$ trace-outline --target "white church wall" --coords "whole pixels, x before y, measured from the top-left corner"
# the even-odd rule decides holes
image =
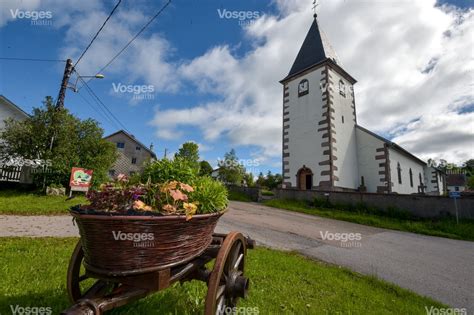
[[[321,136],[318,132],[318,121],[321,120],[323,109],[322,92],[319,84],[322,77],[320,68],[298,77],[286,83],[288,96],[288,102],[284,105],[284,127],[283,132],[288,132],[287,136],[283,135],[283,139],[287,138],[288,142],[283,141],[283,160],[284,176],[289,178],[284,178],[284,182],[289,182],[293,188],[297,186],[297,173],[304,165],[313,172],[313,186],[316,186],[321,180],[328,181],[330,176],[321,176],[321,171],[330,170],[328,165],[319,166],[319,162],[324,160],[323,151],[321,144]],[[303,79],[307,79],[309,83],[309,90],[308,94],[298,97],[298,85]],[[289,118],[289,121],[285,121],[285,118]],[[286,130],[285,126],[289,126]]]
[[[442,195],[444,191],[444,184],[443,180],[444,176],[440,171],[432,167],[425,166],[424,171],[425,175],[423,176],[425,177],[426,193],[432,195]]]
[[[329,74],[332,88],[331,94],[333,103],[331,107],[334,111],[333,114],[334,118],[333,122],[335,126],[334,130],[336,142],[333,146],[337,149],[332,154],[338,158],[334,161],[334,165],[337,169],[333,174],[339,179],[334,182],[335,187],[340,187],[352,189],[357,189],[359,185],[359,180],[357,156],[357,148],[355,126],[355,110],[353,89],[351,83],[338,73],[330,68]],[[342,81],[344,87],[341,92],[339,82]]]
[[[389,153],[391,176],[392,187],[392,191],[401,194],[407,194],[418,193],[418,186],[420,185],[419,176],[421,174],[424,185],[426,183],[426,179],[424,175],[424,165],[418,161],[401,153],[397,150],[389,148]],[[398,176],[398,163],[400,163],[401,171],[401,184],[399,183]],[[412,170],[413,182],[413,188],[410,184],[410,177],[409,172],[410,168]]]
[[[381,176],[379,174],[379,161],[375,159],[378,154],[376,149],[383,148],[384,142],[368,133],[358,128],[355,128],[355,132],[357,141],[357,147],[358,163],[359,177],[364,176],[365,185],[368,192],[377,192],[377,187],[384,184],[380,181]]]

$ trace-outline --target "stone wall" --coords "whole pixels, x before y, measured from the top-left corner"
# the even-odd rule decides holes
[[[292,199],[313,201],[316,197],[328,199],[333,204],[350,204],[355,205],[360,203],[386,211],[391,208],[394,208],[410,212],[415,216],[423,218],[432,218],[450,216],[455,216],[455,209],[454,200],[448,197],[438,196],[414,195],[388,194],[363,193],[355,192],[331,192],[288,189],[275,190],[275,197],[282,199]],[[474,219],[474,196],[462,196],[457,202],[459,218],[463,218]]]

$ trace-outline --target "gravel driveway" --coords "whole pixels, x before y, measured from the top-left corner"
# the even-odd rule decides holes
[[[218,233],[237,230],[255,239],[258,243],[273,248],[297,251],[304,255],[346,267],[364,274],[373,275],[454,307],[466,308],[469,314],[474,314],[474,242],[461,241],[377,228],[265,207],[259,204],[238,202],[230,203],[230,211],[221,218],[217,228]],[[57,237],[78,236],[77,228],[72,223],[72,218],[68,216],[4,216],[0,217],[0,237],[11,236],[30,236],[34,237],[53,236]]]

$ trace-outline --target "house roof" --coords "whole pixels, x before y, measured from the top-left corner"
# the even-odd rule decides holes
[[[402,154],[416,160],[422,164],[427,166],[427,163],[419,158],[412,154],[408,151],[397,144],[363,127],[359,125],[356,125],[356,129],[357,128],[377,138],[385,143],[390,147],[396,150]]]
[[[22,109],[4,96],[5,95],[0,95],[0,102],[11,107],[12,108],[16,111],[23,115],[24,115],[25,119],[26,118],[31,116]]]
[[[467,181],[466,176],[465,174],[447,174],[446,176],[446,180],[447,186],[465,186]]]
[[[152,155],[152,157],[156,158],[156,154],[152,151],[149,148],[139,141],[132,135],[123,130],[118,130],[118,131],[103,138],[106,139],[110,138],[120,133],[121,133],[125,135],[133,141],[139,145]]]
[[[324,32],[320,29],[316,18],[315,18],[310,28],[288,75],[282,80],[279,82],[283,82],[300,74],[305,71],[322,64],[328,62],[340,73],[348,79],[351,83],[355,83],[357,81],[342,68],[339,60],[333,48],[330,44]]]

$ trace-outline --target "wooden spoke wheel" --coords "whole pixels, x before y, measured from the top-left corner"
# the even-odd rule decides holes
[[[242,234],[237,232],[231,232],[226,237],[218,253],[213,270],[210,275],[208,285],[208,290],[205,303],[205,315],[226,314],[230,312],[229,308],[235,307],[239,298],[245,298],[249,285],[249,280],[244,276],[244,272],[246,249],[246,243]]]
[[[80,239],[72,254],[68,269],[67,278],[67,287],[70,303],[75,303],[79,300],[85,298],[100,297],[105,295],[118,287],[118,284],[113,283],[102,280],[98,280],[90,278],[86,275],[85,270],[82,266],[84,255]]]

